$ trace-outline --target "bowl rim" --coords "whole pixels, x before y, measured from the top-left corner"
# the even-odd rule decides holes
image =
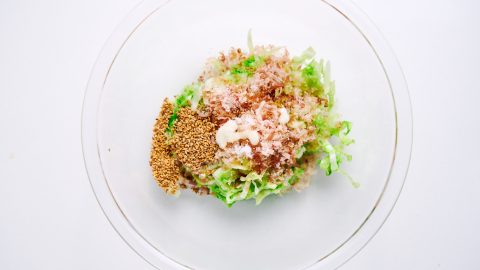
[[[404,185],[410,164],[413,141],[413,121],[411,101],[405,77],[396,57],[386,40],[370,19],[354,4],[346,0],[317,0],[325,3],[336,11],[351,23],[363,37],[375,54],[382,67],[389,84],[394,106],[396,123],[394,153],[388,177],[382,192],[370,213],[356,231],[335,249],[304,269],[337,269],[348,261],[365,247],[381,228],[391,213],[400,195]],[[97,117],[103,89],[116,58],[133,33],[152,15],[157,11],[174,0],[145,0],[134,7],[113,32],[104,45],[92,69],[83,100],[81,126],[81,142],[85,167],[92,190],[99,205],[105,216],[114,229],[129,247],[149,264],[158,269],[194,269],[169,257],[149,243],[135,228],[122,211],[115,199],[105,178],[97,142]]]

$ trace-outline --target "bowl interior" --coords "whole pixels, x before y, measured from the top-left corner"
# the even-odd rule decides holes
[[[395,151],[396,131],[395,106],[387,78],[381,63],[363,35],[347,18],[326,3],[316,0],[288,1],[259,1],[247,0],[232,6],[230,1],[209,0],[205,1],[172,1],[146,18],[132,34],[118,54],[106,78],[98,114],[98,149],[105,177],[115,200],[125,217],[140,235],[160,252],[181,264],[196,269],[302,269],[327,256],[346,241],[365,221],[374,208],[386,184]],[[361,186],[356,190],[341,174],[327,177],[320,173],[314,176],[311,186],[300,193],[293,192],[280,197],[269,197],[258,207],[251,201],[238,203],[229,209],[214,197],[200,197],[185,190],[179,198],[168,197],[155,183],[149,167],[149,154],[153,125],[164,97],[171,97],[197,78],[206,58],[233,47],[245,48],[248,29],[252,29],[255,44],[285,45],[294,56],[310,46],[316,50],[317,56],[330,61],[337,88],[337,110],[343,118],[353,122],[352,135],[357,142],[347,149],[353,156],[353,162],[343,164],[344,168]]]

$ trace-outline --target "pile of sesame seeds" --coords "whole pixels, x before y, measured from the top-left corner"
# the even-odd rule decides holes
[[[165,99],[158,117],[157,118],[154,127],[154,132],[152,140],[152,145],[150,159],[150,165],[154,176],[160,187],[170,194],[175,194],[178,190],[178,183],[180,175],[179,168],[176,163],[170,152],[170,148],[167,142],[167,137],[164,131],[167,129],[169,120],[173,112],[173,105],[166,99]]]
[[[187,107],[179,110],[178,119],[174,125],[174,134],[171,142],[171,146],[179,162],[187,167],[194,173],[200,173],[200,169],[204,166],[214,161],[215,154],[218,148],[215,142],[215,125],[206,118],[200,118],[197,113],[196,113]]]
[[[213,161],[217,150],[217,146],[214,139],[215,135],[215,125],[205,118],[201,118],[191,109],[187,107],[179,109],[178,118],[174,123],[173,136],[169,137],[165,132],[168,126],[169,120],[173,113],[173,105],[165,99],[160,113],[155,123],[150,160],[150,164],[153,174],[159,185],[163,189],[168,193],[173,194],[177,193],[179,187],[191,186],[190,179],[185,173],[185,168],[187,168],[189,173],[200,173],[202,167],[204,168]]]

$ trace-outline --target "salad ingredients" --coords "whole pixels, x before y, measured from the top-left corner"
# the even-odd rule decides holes
[[[211,194],[230,206],[241,200],[255,199],[257,204],[271,194],[279,195],[293,189],[300,190],[308,186],[310,177],[317,166],[329,175],[335,172],[346,174],[340,167],[342,162],[351,160],[351,156],[345,152],[345,147],[354,142],[349,136],[352,126],[350,122],[341,120],[332,110],[334,106],[335,83],[331,80],[329,62],[315,60],[315,51],[311,47],[296,57],[290,57],[287,48],[274,46],[254,46],[249,35],[249,52],[232,48],[228,54],[222,53],[217,57],[208,59],[204,70],[197,81],[185,87],[182,93],[172,100],[165,99],[155,124],[150,163],[155,178],[166,193],[178,195],[180,189],[187,188],[201,194]]]

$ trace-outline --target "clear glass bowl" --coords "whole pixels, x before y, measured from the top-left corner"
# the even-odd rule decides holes
[[[104,213],[115,229],[130,247],[153,266],[162,269],[332,269],[340,266],[360,250],[376,233],[389,215],[401,191],[409,164],[412,139],[411,107],[406,84],[399,66],[389,47],[371,22],[349,2],[341,0],[261,1],[248,0],[237,2],[216,0],[194,1],[152,1],[143,2],[133,10],[108,40],[93,69],[84,101],[82,124],[82,140],[85,163],[93,190]],[[245,48],[248,29],[252,29],[255,44],[285,45],[295,55],[311,45],[319,56],[331,61],[333,77],[337,85],[338,112],[353,123],[352,135],[357,142],[348,149],[354,158],[343,167],[362,186],[356,190],[341,176],[325,177],[322,173],[315,176],[310,187],[300,193],[293,192],[280,197],[269,197],[259,207],[250,201],[238,203],[229,209],[213,197],[201,197],[185,191],[179,198],[168,197],[156,184],[149,169],[149,154],[153,125],[163,99],[179,92],[183,86],[196,79],[206,58],[233,46]]]

